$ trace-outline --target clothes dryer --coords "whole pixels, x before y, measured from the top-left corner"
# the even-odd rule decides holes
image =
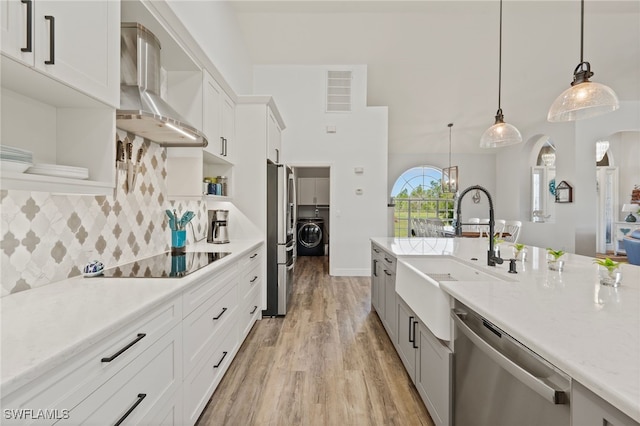
[[[300,218],[297,223],[297,255],[302,256],[323,256],[325,251],[324,248],[324,222],[322,218]]]

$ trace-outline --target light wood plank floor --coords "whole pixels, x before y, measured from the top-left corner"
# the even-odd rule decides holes
[[[361,277],[329,277],[327,258],[302,256],[297,258],[294,289],[290,312],[283,318],[266,318],[256,323],[198,421],[198,426],[227,425],[434,425],[428,413],[404,368],[376,313],[370,308],[370,279]]]

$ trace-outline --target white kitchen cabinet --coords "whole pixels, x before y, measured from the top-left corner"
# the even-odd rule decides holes
[[[424,324],[420,323],[414,333],[414,338],[418,346],[418,350],[414,383],[436,425],[442,426],[451,424],[452,390],[452,382],[451,377],[453,352],[442,342],[434,336]]]
[[[117,412],[124,413],[136,400],[136,395],[143,393],[147,394],[135,415],[138,419],[159,401],[168,400],[179,387],[182,380],[181,350],[177,350],[181,344],[182,297],[178,297],[151,311],[129,325],[117,331],[80,354],[9,395],[3,395],[3,407],[33,409],[70,410],[68,424],[80,422],[91,417],[96,410],[105,413],[105,419]],[[116,394],[127,388],[132,392],[122,392],[123,401]],[[16,421],[7,418],[7,424],[24,424]],[[115,406],[124,407],[124,410],[116,411]],[[112,424],[119,418],[114,416]],[[103,412],[101,408],[111,408]]]
[[[329,178],[298,178],[298,189],[297,193],[299,205],[329,205],[330,201]]]
[[[233,162],[234,154],[237,149],[235,145],[235,105],[232,99],[228,96],[210,73],[206,69],[203,73],[203,130],[209,142],[208,146],[204,148],[207,152],[217,157],[225,159],[226,161]]]
[[[396,291],[396,259],[387,253],[383,253],[382,260],[382,271],[384,275],[384,316],[383,323],[392,342],[395,344],[397,340],[398,326]]]
[[[267,128],[268,126],[267,158],[276,164],[280,164],[281,160],[281,131],[280,126],[272,111],[269,108],[268,115],[268,119]]]
[[[640,426],[640,424],[595,394],[575,380],[572,380],[571,387],[571,424],[574,426]]]
[[[449,425],[451,421],[452,387],[451,383],[452,353],[448,346],[435,337],[424,324],[419,321],[416,315],[401,297],[397,297],[398,337],[396,347],[398,353],[408,373],[415,385],[423,401],[436,425],[441,426]]]
[[[115,184],[115,109],[119,104],[119,70],[120,2],[102,0],[79,2],[34,0],[30,2],[31,16],[27,16],[27,4],[17,0],[2,0],[0,4],[2,8],[2,43],[1,72],[2,76],[1,139],[3,144],[31,151],[35,162],[88,168],[90,178],[85,180],[20,173],[2,170],[1,183],[3,189],[100,195],[112,195]],[[51,22],[55,34],[53,46],[54,60],[52,64],[45,64],[50,58]],[[31,52],[23,52],[27,47],[27,23],[31,24]]]
[[[384,276],[382,272],[382,250],[378,247],[372,244],[371,258],[372,262],[371,267],[371,304],[381,319],[384,317],[384,304],[380,302],[384,300],[384,294],[380,295],[384,288]]]
[[[79,2],[34,0],[23,3],[19,0],[2,0],[2,11],[6,14],[2,21],[2,54],[27,66],[29,70],[35,70],[80,91],[113,107],[119,107],[119,96],[120,2],[97,0]],[[22,73],[23,83],[16,82],[19,88],[37,79],[37,76]]]

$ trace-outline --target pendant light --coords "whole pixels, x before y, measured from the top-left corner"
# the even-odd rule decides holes
[[[500,1],[499,59],[499,77],[498,100],[498,109],[495,118],[495,124],[485,131],[481,137],[480,144],[480,148],[495,148],[520,143],[522,142],[522,136],[516,127],[504,122],[504,118],[501,106],[501,80],[502,36],[502,0]]]
[[[551,122],[558,122],[573,121],[592,117],[619,109],[619,101],[615,92],[609,87],[599,83],[592,82],[588,79],[594,75],[590,68],[590,63],[583,60],[584,37],[584,0],[581,0],[580,62],[575,69],[572,83],[570,88],[566,90],[554,101],[549,110],[547,119]]]
[[[441,184],[443,193],[456,193],[458,189],[458,166],[451,166],[451,135],[453,123],[448,123],[449,131],[449,167],[442,169],[442,180]]]

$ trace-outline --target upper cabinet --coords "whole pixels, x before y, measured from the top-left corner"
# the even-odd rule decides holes
[[[206,69],[203,73],[203,131],[208,139],[209,143],[205,150],[212,155],[233,163],[237,149],[235,145],[235,105],[233,101],[220,86],[211,74]]]
[[[268,114],[268,121],[267,126],[268,130],[267,153],[267,158],[278,165],[281,161],[281,130],[280,126],[271,109],[269,109]]]
[[[79,2],[40,0],[1,0],[0,5],[2,39],[1,72],[2,76],[1,143],[33,152],[33,162],[87,168],[89,179],[75,179],[70,177],[23,173],[3,169],[1,173],[1,186],[5,189],[88,194],[112,194],[115,184],[115,109],[119,103],[119,72],[120,2],[105,0],[94,0]]]
[[[37,72],[42,73],[83,93],[114,107],[119,107],[119,63],[120,7],[119,2],[104,0],[94,0],[78,2],[39,0],[2,0],[2,54]],[[17,89],[22,92],[21,88],[27,86],[33,77],[27,76],[26,81],[17,84]]]
[[[329,178],[298,178],[298,185],[297,200],[299,205],[330,205],[330,182]]]

